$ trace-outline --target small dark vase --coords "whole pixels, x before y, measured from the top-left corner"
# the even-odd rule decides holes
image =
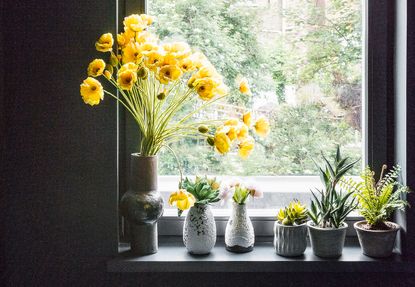
[[[158,243],[157,222],[163,212],[163,200],[160,193],[157,190],[157,156],[141,156],[138,154],[131,154],[131,161],[130,188],[121,198],[120,207],[121,214],[125,217],[130,228],[130,240],[132,253],[136,255],[144,255],[153,254],[158,251]]]

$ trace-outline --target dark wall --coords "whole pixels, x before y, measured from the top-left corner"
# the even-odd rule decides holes
[[[81,0],[51,1],[40,0],[27,1],[18,0],[14,1],[2,1],[1,75],[1,133],[2,151],[0,160],[1,168],[0,212],[2,221],[1,260],[2,279],[6,286],[151,286],[340,286],[345,285],[388,286],[415,286],[412,274],[294,274],[109,274],[105,268],[105,257],[115,253],[117,237],[116,196],[116,108],[113,101],[106,99],[101,105],[92,108],[83,104],[79,94],[79,85],[86,76],[86,65],[95,57],[99,56],[93,45],[98,35],[109,31],[114,33],[116,22],[116,1]],[[414,111],[415,106],[413,94],[415,79],[414,39],[415,17],[408,17],[412,24],[409,29],[413,39],[409,40],[408,86],[412,86],[412,97],[408,102],[408,111]],[[409,150],[415,148],[414,137],[414,114],[408,113],[409,128],[408,141]],[[415,186],[414,180],[415,176],[413,153],[408,153],[408,184]],[[415,16],[415,4],[409,0],[408,12]],[[415,207],[410,212],[414,217]]]

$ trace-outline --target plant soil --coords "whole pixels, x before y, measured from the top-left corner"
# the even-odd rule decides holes
[[[363,229],[368,230],[391,230],[395,229],[394,225],[391,224],[387,222],[386,223],[382,223],[375,225],[371,225],[367,223],[358,225]]]

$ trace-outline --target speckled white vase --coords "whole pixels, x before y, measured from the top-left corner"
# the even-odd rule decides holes
[[[233,202],[233,206],[232,213],[228,221],[225,232],[225,244],[228,251],[239,253],[248,252],[253,250],[255,239],[254,229],[251,221],[248,215],[246,205],[244,204],[241,205]]]
[[[184,244],[189,252],[193,254],[206,254],[210,253],[216,242],[216,226],[213,214],[209,205],[196,205],[191,207],[185,219],[183,230],[183,240]]]

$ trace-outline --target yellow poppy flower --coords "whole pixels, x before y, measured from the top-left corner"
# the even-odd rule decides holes
[[[150,32],[148,31],[144,31],[137,33],[135,37],[135,41],[140,44],[149,43],[151,43],[156,44],[158,40],[158,37]]]
[[[163,55],[157,51],[152,51],[148,53],[147,53],[144,61],[144,65],[148,68],[154,72],[157,70],[159,63],[163,62]]]
[[[136,72],[138,69],[138,65],[134,63],[130,62],[125,64],[119,69],[118,73],[121,73],[125,71],[130,70],[134,72]]]
[[[140,50],[143,55],[147,55],[146,54],[153,51],[157,51],[159,48],[158,46],[152,43],[145,42],[147,43],[143,43],[140,47]]]
[[[243,114],[243,121],[246,126],[250,127],[252,122],[252,119],[251,112],[249,111]]]
[[[188,209],[194,205],[196,201],[195,197],[184,189],[179,189],[179,190],[171,194],[169,198],[169,204],[173,206],[174,205],[176,205],[178,209],[182,210],[183,211]]]
[[[124,29],[127,30],[127,29],[131,30],[135,32],[140,32],[144,30],[147,26],[147,23],[137,14],[133,14],[129,16],[124,18],[123,25],[124,23]]]
[[[133,62],[137,64],[140,62],[143,56],[140,50],[140,48],[138,44],[134,42],[129,42],[125,47],[122,52],[122,61],[124,64],[129,62]]]
[[[166,84],[170,81],[173,81],[178,79],[182,74],[181,70],[175,65],[166,65],[168,66],[163,66],[160,70],[158,75],[158,79],[162,84]]]
[[[191,55],[191,50],[188,44],[183,42],[176,42],[174,43],[169,44],[164,44],[163,47],[166,52],[167,53],[171,55],[175,58],[180,60],[181,59],[185,58]]]
[[[137,80],[137,74],[135,71],[131,70],[126,70],[122,72],[120,72],[118,73],[118,77],[117,82],[120,87],[124,90],[130,90],[133,86],[134,84]]]
[[[256,122],[254,126],[255,130],[258,135],[262,137],[266,137],[269,133],[270,129],[268,120],[264,117],[260,117]]]
[[[196,68],[199,69],[204,66],[211,66],[211,64],[205,55],[201,52],[198,52],[194,53],[190,56],[192,60],[193,61]]]
[[[238,130],[236,126],[230,126],[227,135],[231,141],[235,140],[236,139],[238,134]]]
[[[235,118],[232,118],[227,120],[224,122],[225,127],[226,126],[237,126],[239,124],[239,120]]]
[[[102,52],[107,52],[112,50],[112,47],[114,43],[114,41],[113,37],[111,33],[107,33],[102,35],[101,36],[95,44],[96,50]]]
[[[237,136],[239,140],[241,140],[247,137],[249,131],[247,125],[243,124],[242,123],[239,127],[238,131],[238,135]]]
[[[141,14],[140,16],[143,22],[148,26],[152,24],[154,20],[154,17],[146,14]]]
[[[92,106],[94,105],[98,105],[100,102],[100,100],[103,100],[104,94],[103,88],[100,82],[95,79],[91,77],[88,77],[88,78],[84,80],[82,84],[80,86],[80,93],[82,97],[84,102]]]
[[[193,61],[192,62],[191,58],[188,57],[183,59],[179,62],[179,66],[184,73],[189,72],[194,70],[195,68]]]
[[[92,61],[88,66],[87,72],[88,76],[96,77],[102,75],[104,71],[106,65],[104,61],[101,59],[96,59]]]
[[[197,80],[193,83],[196,88],[196,91],[201,99],[205,101],[212,99],[215,95],[216,87],[219,85],[211,78],[203,78]]]
[[[222,154],[229,152],[231,145],[231,141],[225,132],[220,132],[220,131],[215,133],[214,141],[214,145],[218,152]]]
[[[119,48],[121,48],[123,47],[131,41],[134,37],[134,32],[130,30],[126,30],[126,31],[117,35],[117,41]]]
[[[243,94],[247,94],[247,95],[251,94],[251,93],[248,83],[247,79],[243,78],[241,80],[240,78],[239,85],[239,91]]]
[[[164,54],[161,62],[159,62],[159,67],[161,67],[169,65],[177,65],[178,67],[179,61],[177,59],[170,54]]]
[[[255,141],[252,137],[248,136],[240,142],[239,146],[239,150],[238,153],[241,158],[245,159],[251,154],[253,150],[255,145]]]

